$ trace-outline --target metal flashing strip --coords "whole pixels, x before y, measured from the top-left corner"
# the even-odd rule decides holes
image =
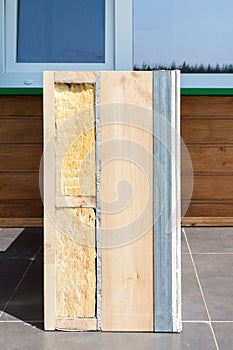
[[[180,292],[179,239],[179,218],[180,214],[179,203],[179,154],[178,150],[179,126],[179,107],[176,107],[179,103],[178,93],[179,89],[179,72],[175,71],[156,71],[153,73],[154,115],[154,163],[153,167],[154,171],[154,332],[178,332],[181,330],[180,313]]]
[[[100,127],[100,72],[96,73],[95,96],[95,104],[96,126],[96,271],[97,275],[96,298],[96,307],[97,327],[98,331],[102,329],[102,256],[101,233],[101,159],[100,150],[101,146]]]

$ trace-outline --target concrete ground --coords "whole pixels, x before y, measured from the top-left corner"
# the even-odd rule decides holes
[[[16,229],[5,229],[1,228],[0,234],[0,350],[11,350],[15,349],[30,350],[48,350],[53,349],[64,350],[119,350],[174,350],[182,349],[197,350],[233,350],[233,228],[187,228],[182,235],[182,288],[183,310],[183,332],[179,334],[122,333],[72,332],[43,332],[43,264],[42,241],[42,230],[38,228]]]

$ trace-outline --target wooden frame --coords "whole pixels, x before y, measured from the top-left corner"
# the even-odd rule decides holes
[[[55,177],[50,175],[55,173],[55,130],[54,107],[55,103],[54,98],[54,72],[47,72],[44,76],[44,152],[49,142],[50,146],[44,153],[44,232],[44,309],[44,326],[46,330],[55,330],[55,288],[56,284],[55,275],[55,228],[53,219],[55,215],[55,205],[54,201],[55,197]],[[51,213],[52,217],[48,214]]]
[[[64,329],[78,329],[95,330],[97,326],[96,318],[86,318],[64,317],[56,316],[56,252],[56,240],[55,242],[57,220],[56,211],[60,208],[95,208],[95,196],[82,196],[74,197],[55,195],[56,189],[55,176],[50,174],[56,174],[56,152],[55,148],[56,142],[55,136],[57,132],[55,130],[55,84],[64,83],[69,84],[74,83],[89,83],[96,84],[96,73],[88,73],[52,72],[45,72],[44,77],[44,165],[44,254],[45,263],[44,284],[45,306],[44,310],[45,320],[45,330]]]

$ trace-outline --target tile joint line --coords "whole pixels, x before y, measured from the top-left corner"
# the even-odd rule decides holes
[[[201,294],[206,310],[208,318],[208,322],[210,326],[214,340],[217,350],[221,350],[220,349],[218,345],[214,330],[212,325],[211,320],[210,314],[208,309],[204,294],[201,284],[195,264],[192,254],[191,250],[187,237],[186,233],[184,229],[182,229],[184,235],[188,250],[190,254],[190,256],[193,266],[194,270],[197,280],[200,290]]]
[[[37,251],[33,256],[28,266],[23,274],[21,278],[17,284],[12,294],[8,300],[3,308],[3,309],[0,314],[0,318],[1,317],[7,308],[9,304],[13,298],[15,294],[20,286],[24,279],[31,267],[37,256],[42,248],[40,247]]]

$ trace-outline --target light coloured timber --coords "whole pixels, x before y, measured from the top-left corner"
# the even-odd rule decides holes
[[[97,319],[95,318],[84,318],[86,319],[80,318],[73,318],[67,319],[57,318],[56,321],[56,328],[62,330],[78,330],[83,331],[88,330],[86,331],[92,330],[96,330],[97,328]]]
[[[55,203],[55,204],[57,208],[62,207],[69,207],[73,208],[82,207],[86,207],[95,208],[96,206],[96,197],[94,196],[79,196],[75,197],[67,196],[56,196]]]
[[[153,190],[152,177],[153,154],[152,145],[153,141],[152,120],[152,72],[100,72],[100,111],[101,133],[101,185],[102,201],[101,228],[103,249],[102,250],[102,331],[153,331],[153,227],[152,210],[153,206],[150,194]],[[111,203],[117,200],[117,184],[124,179],[133,186],[133,198],[126,207],[120,207],[112,213],[107,213],[111,210]],[[127,201],[130,190],[121,192],[122,199]],[[142,220],[137,221],[143,211],[143,216]],[[138,156],[139,167],[135,165]]]
[[[88,83],[92,83],[92,84],[96,82],[96,73],[92,72],[88,72],[66,71],[58,71],[54,73],[55,75],[55,79],[56,83],[76,83],[74,84],[81,83],[81,84]]]
[[[55,316],[56,312],[55,308],[56,302],[55,298],[56,292],[56,279],[55,256],[55,205],[54,201],[55,195],[55,119],[54,109],[55,103],[54,88],[54,72],[45,72],[44,75],[44,149],[46,150],[44,153],[44,326],[45,330],[55,330]]]

